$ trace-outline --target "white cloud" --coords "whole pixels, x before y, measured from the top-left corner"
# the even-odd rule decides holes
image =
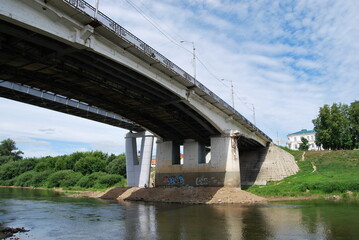
[[[220,79],[232,80],[235,87],[235,108],[249,119],[253,120],[252,103],[255,107],[256,121],[262,130],[275,140],[278,131],[280,139],[284,139],[287,134],[305,128],[312,128],[311,120],[315,117],[318,110],[323,104],[337,102],[349,103],[358,98],[359,86],[359,24],[359,2],[355,0],[347,1],[311,1],[301,0],[292,2],[276,0],[253,1],[207,0],[202,1],[188,0],[184,1],[156,0],[148,1],[144,0],[132,1],[164,31],[166,37],[155,28],[125,1],[100,0],[100,10],[139,37],[188,72],[194,72],[191,62],[192,50],[191,45],[183,45],[188,51],[174,44],[166,38],[170,37],[178,44],[180,40],[195,41],[197,55],[210,71]],[[126,131],[85,120],[56,114],[46,110],[36,110],[0,100],[0,110],[7,114],[1,114],[0,136],[18,136],[26,138],[53,139],[60,141],[71,141],[88,143],[91,148],[101,148],[109,150],[124,149],[124,135]],[[216,79],[197,61],[197,78],[206,86],[226,101],[231,103],[229,83],[225,82],[226,87]]]

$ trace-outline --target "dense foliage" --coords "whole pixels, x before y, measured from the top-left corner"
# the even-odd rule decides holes
[[[295,156],[295,158],[301,170],[296,174],[279,181],[269,183],[265,186],[253,186],[247,187],[247,190],[255,194],[266,196],[304,196],[328,194],[340,194],[347,197],[349,194],[359,196],[359,150],[339,150],[337,151],[310,151],[305,153],[304,161],[301,160],[304,152],[300,151],[288,151]]]
[[[22,152],[17,149],[14,141],[10,139],[5,139],[0,144],[0,185],[7,186],[42,187],[49,187],[47,188],[60,187],[70,189],[80,189],[85,188],[102,189],[114,186],[126,186],[126,163],[125,154],[115,155],[113,154],[109,155],[105,153],[97,151],[89,152],[77,152],[70,155],[66,155],[54,157],[30,158],[23,159],[21,156]]]
[[[301,142],[299,146],[299,150],[302,151],[308,151],[309,147],[309,142],[307,138],[301,137]]]
[[[10,139],[6,139],[0,142],[0,164],[2,164],[11,160],[16,161],[22,159],[22,156],[23,152],[18,150],[14,141]]]
[[[349,106],[345,104],[340,104],[334,103],[330,106],[326,104],[320,108],[319,113],[317,118],[313,120],[314,128],[316,132],[316,145],[321,146],[325,149],[337,150],[342,149],[353,149],[359,147],[359,101],[355,101]]]

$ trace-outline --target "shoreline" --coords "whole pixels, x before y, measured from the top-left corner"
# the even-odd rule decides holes
[[[13,188],[30,189],[49,190],[63,194],[68,197],[77,198],[83,198],[81,197],[104,199],[108,200],[129,201],[137,201],[161,203],[195,204],[255,204],[276,201],[310,200],[317,199],[321,196],[317,195],[288,197],[279,197],[275,196],[265,197],[259,196],[246,191],[231,187],[164,187],[150,188],[128,187],[116,187],[101,191],[102,190],[66,190],[59,188],[19,187],[21,186],[0,186],[0,188]]]

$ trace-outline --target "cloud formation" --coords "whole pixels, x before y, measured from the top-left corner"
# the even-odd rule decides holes
[[[235,108],[250,120],[254,121],[253,107],[255,111],[255,119],[257,126],[274,140],[278,134],[281,139],[285,139],[287,134],[304,128],[311,129],[313,126],[311,122],[323,104],[336,102],[349,103],[358,100],[359,84],[359,14],[359,2],[355,0],[339,1],[326,0],[318,1],[299,0],[295,1],[266,0],[262,1],[232,0],[186,0],[182,1],[160,0],[100,0],[100,10],[188,72],[193,74],[192,51],[192,44],[180,44],[180,40],[195,42],[197,61],[197,79],[227,102],[231,102],[229,80],[233,81],[235,93]],[[119,130],[100,124],[63,115],[55,116],[63,120],[58,122],[52,119],[52,115],[45,111],[36,116],[24,117],[33,110],[24,110],[24,105],[17,105],[18,112],[14,113],[15,104],[1,99],[0,104],[1,110],[7,114],[1,116],[1,135],[6,136],[15,135],[47,139],[88,143],[87,149],[108,147],[109,152],[124,146],[124,130]],[[40,122],[45,115],[51,121]],[[53,129],[53,131],[40,131],[40,129]],[[21,118],[27,118],[21,124]],[[88,2],[95,5],[93,0]]]

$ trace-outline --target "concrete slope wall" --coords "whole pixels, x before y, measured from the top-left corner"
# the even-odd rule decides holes
[[[268,148],[264,148],[258,151],[244,152],[240,152],[241,185],[251,185],[255,184],[260,185],[265,185],[269,181],[277,181],[294,174],[298,172],[299,168],[293,156],[287,152],[278,147],[271,143]]]

